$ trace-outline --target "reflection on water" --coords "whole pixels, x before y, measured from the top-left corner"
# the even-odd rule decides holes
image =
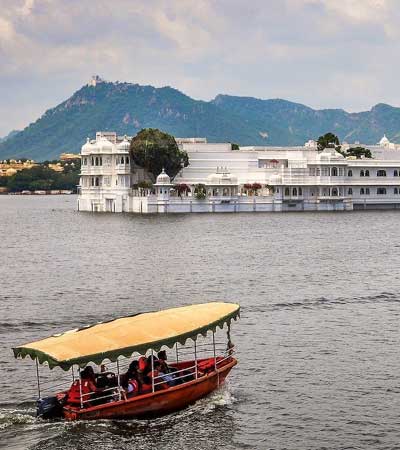
[[[317,214],[313,213],[161,216],[103,215],[75,213],[75,197],[4,197],[0,198],[0,227],[2,238],[0,273],[0,362],[2,377],[0,396],[0,447],[11,449],[151,448],[214,449],[271,448],[278,449],[365,448],[382,449],[395,448],[400,440],[399,361],[400,335],[399,322],[400,290],[398,229],[399,215],[394,211]],[[227,386],[184,411],[152,421],[106,421],[73,423],[37,421],[34,416],[35,373],[31,360],[14,361],[11,346],[71,328],[136,312],[209,300],[239,301],[243,307],[241,321],[233,324],[233,336],[238,348],[239,364],[232,372]]]

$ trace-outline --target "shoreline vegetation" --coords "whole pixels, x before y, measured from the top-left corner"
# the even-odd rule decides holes
[[[21,170],[10,176],[4,176],[0,177],[0,194],[25,195],[35,194],[38,195],[51,195],[76,193],[80,175],[81,165],[80,158],[64,161],[61,160],[47,161],[36,163],[34,167]],[[58,170],[53,170],[55,166]]]

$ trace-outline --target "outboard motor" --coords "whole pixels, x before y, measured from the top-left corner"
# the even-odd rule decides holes
[[[37,400],[37,417],[44,419],[52,419],[59,418],[63,417],[63,410],[62,406],[60,402],[56,396],[53,396]]]

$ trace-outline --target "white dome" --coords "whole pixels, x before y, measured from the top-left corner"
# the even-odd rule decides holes
[[[100,152],[109,153],[113,152],[115,148],[115,147],[112,142],[111,142],[103,136],[96,142],[97,148]]]
[[[163,168],[161,173],[158,176],[156,180],[156,184],[159,185],[167,185],[171,184],[171,180],[170,178]]]
[[[336,160],[340,159],[344,159],[344,156],[336,151],[334,148],[325,148],[322,152],[317,155],[317,159],[323,161],[328,161],[332,159]]]
[[[380,145],[383,146],[390,144],[390,142],[388,138],[387,138],[385,134],[379,142]]]
[[[90,153],[94,150],[97,150],[97,147],[91,143],[89,138],[87,138],[86,142],[81,148],[81,152],[82,154],[86,154]]]
[[[117,149],[120,151],[129,151],[130,149],[130,144],[129,140],[128,140],[126,135],[125,134],[123,141],[122,141],[117,145]]]

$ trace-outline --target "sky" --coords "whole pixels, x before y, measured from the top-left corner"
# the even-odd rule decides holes
[[[210,100],[219,93],[262,98],[283,98],[317,108],[341,108],[351,111],[368,110],[377,103],[383,102],[396,106],[400,105],[400,92],[398,85],[400,66],[400,0],[98,0],[0,0],[0,137],[15,129],[21,129],[41,116],[46,110],[65,100],[96,74],[109,81],[122,81],[157,86],[172,86],[197,99]]]

